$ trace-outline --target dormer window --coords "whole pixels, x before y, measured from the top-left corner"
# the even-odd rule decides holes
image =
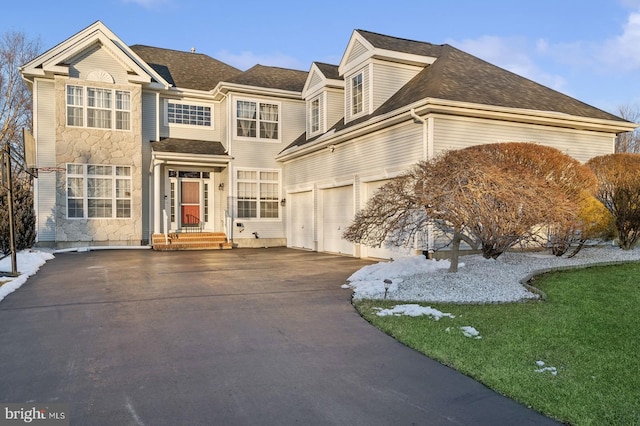
[[[351,115],[357,115],[363,111],[363,75],[364,74],[360,73],[351,78]]]
[[[320,103],[319,99],[314,99],[311,103],[310,117],[311,121],[310,125],[311,133],[319,132],[320,128]]]

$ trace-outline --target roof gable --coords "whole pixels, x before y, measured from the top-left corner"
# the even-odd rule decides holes
[[[23,75],[27,77],[62,75],[69,75],[69,65],[74,59],[90,49],[99,47],[104,49],[126,69],[129,81],[141,83],[157,83],[163,86],[169,85],[162,77],[149,67],[111,31],[102,23],[98,21],[91,25],[27,63],[20,68]]]
[[[314,95],[319,91],[326,87],[331,87],[343,89],[344,87],[344,81],[338,72],[338,66],[319,62],[314,62],[311,66],[304,86],[302,92],[302,97],[305,98]]]
[[[339,74],[344,75],[360,65],[367,60],[372,58],[412,65],[426,66],[433,63],[439,55],[441,50],[442,46],[428,43],[388,36],[363,30],[356,29],[353,33],[348,44],[339,66]]]

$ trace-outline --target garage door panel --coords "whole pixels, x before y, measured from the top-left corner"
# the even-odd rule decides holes
[[[354,253],[354,245],[342,238],[342,234],[352,222],[354,215],[353,186],[349,185],[343,187],[328,189],[322,191],[323,201],[322,209],[323,225],[322,229],[323,245],[323,251],[353,255]]]
[[[313,195],[312,191],[290,194],[289,198],[291,205],[291,236],[289,246],[298,248],[315,249],[314,244],[313,214],[314,210]]]

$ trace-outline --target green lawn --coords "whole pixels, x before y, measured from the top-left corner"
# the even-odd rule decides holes
[[[627,264],[553,273],[538,277],[533,284],[547,293],[547,300],[542,302],[485,305],[423,304],[454,315],[454,319],[445,317],[438,321],[425,317],[391,316],[379,317],[373,307],[390,308],[400,302],[356,301],[356,307],[367,320],[405,344],[476,379],[494,389],[563,422],[579,425],[640,425],[640,263]],[[464,326],[476,327],[482,339],[465,338],[459,328]],[[548,371],[536,373],[536,361],[543,361],[546,367],[556,367],[557,376]]]

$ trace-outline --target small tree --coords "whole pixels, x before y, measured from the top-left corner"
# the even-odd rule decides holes
[[[598,185],[596,196],[613,216],[620,248],[627,250],[633,247],[640,237],[640,154],[624,153],[618,153],[592,158],[587,164],[594,172],[598,180]]]
[[[15,238],[16,250],[23,250],[32,247],[35,242],[35,226],[36,218],[33,206],[33,194],[31,184],[31,176],[24,174],[21,177],[13,179],[13,195],[15,234]],[[0,250],[5,254],[10,253],[9,230],[9,223],[6,190],[2,190],[0,194]]]
[[[640,153],[640,127],[631,132],[627,132],[619,134],[616,139],[615,148],[616,153],[621,153],[625,152],[630,153]],[[631,122],[636,123],[640,122],[640,105],[636,104],[625,104],[618,107],[619,116]]]
[[[27,62],[37,55],[40,49],[40,42],[28,40],[23,33],[13,32],[8,32],[0,36],[0,148],[10,147],[12,154],[12,169],[15,233],[17,250],[33,246],[35,235],[35,215],[33,209],[33,199],[31,191],[31,177],[24,171],[25,165],[20,160],[24,158],[24,149],[22,137],[23,129],[32,129],[32,97],[29,89],[21,77],[19,67]],[[0,191],[0,247],[5,254],[9,249],[9,232],[6,190],[4,186]],[[6,184],[6,179],[2,180]]]
[[[567,257],[574,257],[582,248],[587,240],[608,239],[612,237],[614,232],[614,227],[613,218],[607,209],[598,199],[591,195],[585,193],[585,197],[580,201],[580,207],[576,217],[568,217],[554,225],[550,226],[548,238],[552,253],[557,256],[561,256],[568,252],[573,245],[574,249]]]

